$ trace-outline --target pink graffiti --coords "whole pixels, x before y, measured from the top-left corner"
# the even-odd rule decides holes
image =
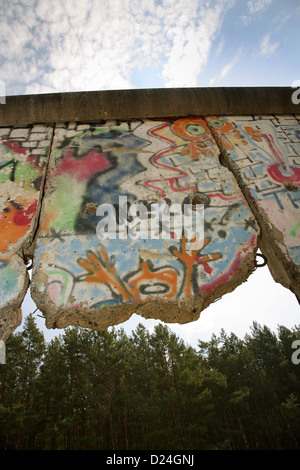
[[[96,149],[91,150],[88,154],[81,158],[73,158],[73,149],[67,149],[64,154],[64,157],[61,161],[56,173],[56,175],[60,175],[66,173],[73,176],[79,181],[84,181],[89,180],[90,176],[100,171],[108,170],[111,166],[109,161],[103,153],[99,153]]]
[[[225,196],[221,193],[217,193],[219,192],[215,193],[211,193],[207,195],[211,198],[216,197],[217,197],[225,201],[235,200],[238,199],[242,199],[242,197],[240,196]]]
[[[7,141],[3,136],[2,139],[2,144],[14,152],[14,153],[23,154],[25,155],[27,151],[27,149],[26,148],[22,148],[19,146],[19,142],[11,142]]]
[[[271,178],[280,183],[287,182],[300,184],[300,168],[294,167],[290,167],[289,171],[285,174],[282,170],[282,167],[277,164],[271,164],[267,169],[268,172],[271,177]]]
[[[20,226],[24,226],[29,224],[34,216],[36,212],[37,208],[37,201],[36,201],[30,205],[26,210],[19,210],[13,218],[13,221],[15,225]]]
[[[270,134],[262,134],[262,136],[265,140],[276,162],[275,164],[268,166],[267,170],[270,176],[276,181],[282,183],[286,181],[293,183],[300,183],[300,168],[289,166],[283,154],[276,144],[272,135]]]

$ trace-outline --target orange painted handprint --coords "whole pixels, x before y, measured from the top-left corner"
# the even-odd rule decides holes
[[[115,291],[120,294],[125,302],[132,300],[132,296],[119,278],[117,274],[116,269],[110,262],[107,252],[104,248],[100,248],[99,256],[97,256],[92,252],[88,252],[87,259],[79,259],[78,262],[81,267],[87,270],[90,274],[86,275],[85,280],[87,282],[95,282],[102,283],[108,286],[111,290]]]

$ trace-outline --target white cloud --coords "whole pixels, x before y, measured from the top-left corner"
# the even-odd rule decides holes
[[[261,12],[267,9],[271,3],[273,1],[271,0],[249,0],[247,4],[248,8],[250,14],[255,14],[259,12]]]
[[[215,53],[216,57],[219,57],[223,50],[225,42],[225,40],[223,37],[220,41]]]
[[[171,38],[171,44],[167,56],[167,61],[163,68],[163,75],[166,85],[171,87],[186,86],[192,87],[197,85],[197,78],[207,63],[211,47],[212,42],[220,26],[222,19],[222,13],[224,13],[224,4],[220,3],[216,3],[213,7],[209,6],[203,9],[199,12],[193,12],[193,8],[194,2],[189,2],[185,1],[184,6],[188,5],[188,10],[184,10],[190,14],[180,15],[179,11],[174,13],[180,21],[176,23],[172,22],[176,27],[169,26],[168,34]],[[172,30],[172,36],[169,34]]]
[[[166,86],[196,86],[198,76],[206,65],[210,52],[212,42],[221,25],[223,14],[233,5],[231,0],[210,0],[205,2],[192,0],[129,0],[111,0],[107,2],[96,0],[88,0],[84,2],[77,0],[54,1],[44,0],[20,0],[16,2],[9,0],[2,0],[2,8],[7,12],[0,20],[0,51],[1,79],[8,83],[7,93],[37,93],[41,90],[72,91],[79,90],[132,88],[134,80],[133,74],[135,69],[145,69],[159,66]]]
[[[263,56],[269,56],[273,54],[275,52],[279,45],[279,42],[274,42],[272,43],[270,39],[270,35],[268,32],[262,39],[260,45],[260,54]]]
[[[217,76],[212,78],[209,83],[209,86],[211,86],[217,82],[218,83],[220,82],[226,77],[237,62],[240,56],[242,50],[240,48],[237,53],[232,60],[227,63],[221,70],[220,74]]]
[[[249,25],[252,21],[252,17],[248,15],[244,15],[240,16],[240,18],[244,26],[248,26],[248,23]]]
[[[245,26],[247,26],[261,14],[271,5],[272,1],[273,0],[248,0],[247,5],[247,14],[241,15],[240,19]]]

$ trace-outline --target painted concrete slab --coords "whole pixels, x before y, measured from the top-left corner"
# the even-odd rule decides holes
[[[268,260],[268,265],[275,280],[291,290],[300,300],[300,118],[292,115],[267,116],[216,116],[207,118],[207,122],[215,135],[219,146],[228,164],[234,173],[253,210],[262,232],[261,247]]]
[[[231,172],[219,163],[219,150],[203,118],[191,118],[121,122],[109,122],[90,125],[74,123],[56,125],[37,238],[31,294],[38,307],[45,315],[47,328],[61,328],[75,324],[100,330],[127,320],[134,313],[168,322],[186,323],[197,319],[201,311],[213,301],[245,281],[254,268],[259,230],[252,213]],[[173,230],[170,239],[121,238],[100,240],[96,232],[100,219],[96,209],[103,204],[111,204],[119,211],[120,196],[127,197],[128,204],[140,203],[147,207],[147,218],[153,204],[199,204],[204,206],[204,239],[200,249],[188,249],[188,240]],[[127,224],[132,222],[128,215]],[[122,225],[118,225],[119,235]]]
[[[32,254],[32,244],[37,224],[40,202],[48,157],[50,150],[52,134],[52,126],[37,125],[21,128],[8,127],[0,129],[0,263],[0,338],[5,341],[8,337],[22,321],[21,305],[29,285],[29,280],[25,258]]]

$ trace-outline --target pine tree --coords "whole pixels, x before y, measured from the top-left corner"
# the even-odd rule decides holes
[[[242,340],[222,330],[218,337],[214,335],[209,342],[199,341],[198,351],[187,345],[166,326],[160,323],[151,334],[141,323],[128,338],[123,329],[99,332],[75,327],[69,328],[45,346],[43,335],[37,330],[32,314],[26,319],[23,332],[12,335],[6,343],[7,364],[0,366],[0,449],[7,449],[176,449],[300,449],[300,389],[299,366],[291,362],[292,342],[299,339],[299,326],[291,330],[279,326],[277,337],[268,327],[253,324],[252,332]]]

